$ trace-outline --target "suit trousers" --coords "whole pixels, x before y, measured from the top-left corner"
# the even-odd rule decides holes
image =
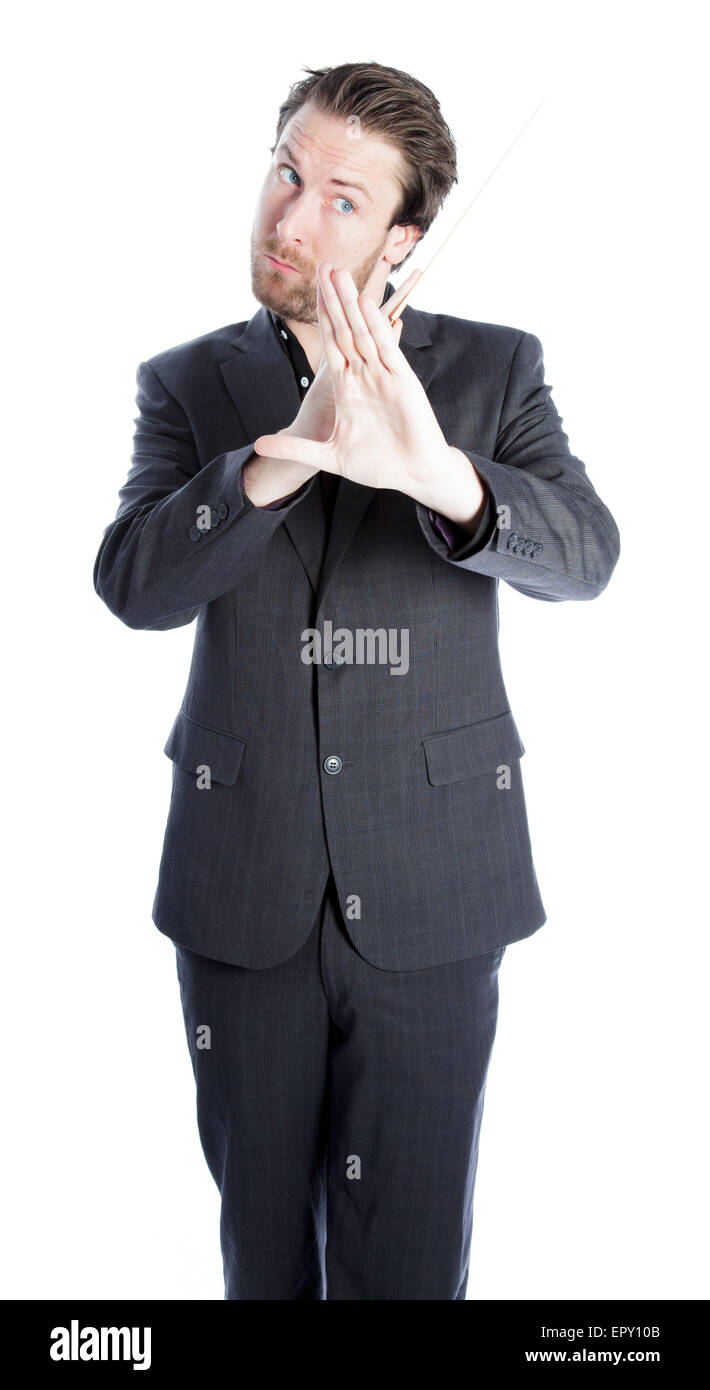
[[[498,1015],[498,971],[506,948],[421,970],[384,971],[369,964],[350,943],[331,876],[311,934],[294,956],[272,967],[256,971],[205,957],[176,943],[177,971],[189,1050],[195,1078],[198,1131],[207,1164],[221,1194],[220,1233],[226,1300],[465,1300],[469,1264],[474,1190],[485,1086]]]

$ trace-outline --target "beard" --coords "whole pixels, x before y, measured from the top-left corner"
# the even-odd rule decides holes
[[[252,233],[251,248],[251,276],[252,292],[257,301],[283,318],[302,323],[318,324],[317,301],[317,266],[309,266],[298,257],[295,268],[302,273],[297,277],[283,273],[263,259],[263,252],[293,264],[293,255],[281,256],[279,243],[270,237],[258,250]],[[355,269],[349,268],[358,293],[364,292],[371,275],[381,259],[386,237],[380,246],[373,252]]]

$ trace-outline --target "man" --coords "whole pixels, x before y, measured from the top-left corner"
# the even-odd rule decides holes
[[[174,940],[203,1150],[219,1190],[226,1299],[464,1299],[469,1265],[473,1195],[485,1083],[497,1019],[498,973],[506,945],[533,934],[546,920],[532,860],[520,766],[524,749],[508,702],[498,652],[497,581],[542,600],[593,599],[605,589],[620,552],[617,526],[569,446],[544,376],[541,345],[530,332],[405,308],[394,330],[385,307],[399,301],[387,273],[404,264],[456,179],[455,147],[432,92],[406,73],[369,62],[310,72],[284,104],[251,235],[252,287],[261,307],[252,318],[161,353],[138,367],[138,417],[131,471],[97,557],[94,585],[104,601],[129,627],[161,630],[197,621],[192,669],[165,751],[173,762],[172,796],[153,914],[158,929]]]

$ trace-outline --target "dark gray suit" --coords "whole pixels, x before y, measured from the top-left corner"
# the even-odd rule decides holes
[[[538,600],[593,599],[605,588],[620,552],[617,526],[569,445],[545,381],[539,339],[515,329],[405,309],[400,348],[424,386],[447,441],[469,456],[509,520],[476,555],[454,562],[423,507],[404,494],[341,482],[319,584],[325,530],[320,491],[312,479],[297,500],[275,512],[255,507],[240,488],[239,475],[257,437],[291,424],[301,401],[263,306],[248,323],[233,325],[153,357],[138,368],[138,410],[133,465],[97,557],[94,584],[109,608],[130,627],[164,629],[197,620],[193,661],[184,697],[165,748],[173,763],[173,790],[153,915],[159,929],[196,952],[256,969],[286,960],[305,942],[332,866],[341,906],[357,894],[360,914],[348,923],[353,943],[366,960],[383,969],[418,969],[482,953],[528,936],[546,921],[531,855],[520,762],[524,750],[505,688],[498,650],[498,579]],[[302,633],[325,622],[344,629],[409,629],[409,671],[391,675],[390,664],[304,665]],[[211,506],[215,524],[201,531],[197,508]],[[210,768],[212,789],[197,787],[195,769]],[[342,770],[329,774],[324,765],[330,756],[342,760]]]
[[[497,973],[506,945],[531,935],[546,919],[532,860],[520,764],[524,749],[505,690],[498,649],[498,579],[538,600],[592,599],[604,590],[619,556],[619,530],[569,445],[544,376],[541,343],[516,329],[408,309],[399,347],[422,383],[448,443],[467,454],[494,499],[501,523],[476,552],[455,560],[427,509],[401,493],[340,481],[329,535],[317,479],[277,510],[254,507],[239,483],[256,438],[292,423],[300,404],[298,386],[266,311],[155,356],[138,367],[138,415],[131,471],[95,562],[95,587],[112,612],[133,628],[166,629],[198,620],[186,693],[164,750],[173,761],[172,795],[153,914],[157,927],[175,942],[203,1148],[222,1195],[222,1241],[227,1298],[322,1298],[326,1266],[328,1298],[465,1298],[479,1124],[497,1010]],[[364,659],[310,664],[301,659],[306,637],[328,625],[362,637]],[[408,634],[408,666],[397,671],[387,634]],[[208,1049],[198,1041],[204,1024],[213,1032]]]

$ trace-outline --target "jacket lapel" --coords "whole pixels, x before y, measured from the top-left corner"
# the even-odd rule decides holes
[[[264,434],[277,432],[290,424],[298,412],[301,402],[290,361],[277,342],[268,311],[261,305],[241,334],[231,342],[237,353],[221,365],[222,374],[246,438],[251,441]],[[300,503],[291,509],[283,524],[300,557],[320,607],[328,585],[377,490],[341,478],[339,483],[325,556],[323,550],[325,524],[320,487],[314,485]],[[400,349],[427,392],[439,361],[433,353],[425,315],[408,306],[403,312]]]

